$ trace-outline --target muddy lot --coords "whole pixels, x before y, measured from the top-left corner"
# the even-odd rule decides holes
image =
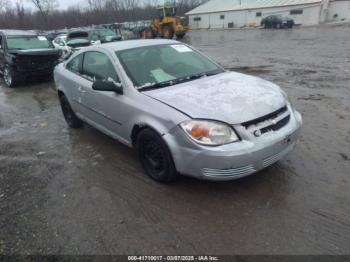
[[[185,40],[215,59],[226,68],[251,74],[276,82],[288,92],[294,104],[304,117],[304,125],[301,139],[295,150],[283,160],[256,175],[237,181],[221,183],[207,182],[184,178],[169,186],[158,184],[145,176],[134,152],[87,125],[81,130],[68,129],[61,114],[57,98],[52,83],[35,84],[10,90],[0,83],[0,254],[217,254],[345,254],[350,253],[350,26],[327,26],[292,30],[192,31]]]

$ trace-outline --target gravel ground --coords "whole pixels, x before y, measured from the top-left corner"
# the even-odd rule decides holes
[[[304,125],[301,138],[295,150],[283,160],[253,176],[233,182],[215,183],[183,178],[169,186],[158,184],[145,176],[134,152],[87,125],[81,130],[68,129],[61,114],[57,98],[52,83],[34,84],[14,89],[7,89],[0,81],[0,254],[213,254],[350,254],[350,75],[350,26],[324,26],[320,27],[280,30],[191,31],[185,40],[210,56],[228,69],[255,75],[275,82],[288,92],[296,108],[304,115]]]

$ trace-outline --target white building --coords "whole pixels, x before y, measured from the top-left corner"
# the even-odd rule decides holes
[[[313,25],[321,23],[337,21],[350,21],[350,0],[212,0],[187,13],[193,29],[228,28],[252,27],[259,26],[262,18],[271,15],[280,14],[294,19],[295,23],[301,25]]]

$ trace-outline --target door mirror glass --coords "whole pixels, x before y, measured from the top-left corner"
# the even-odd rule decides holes
[[[95,81],[92,86],[92,89],[98,91],[108,91],[115,92],[118,94],[122,95],[123,93],[123,88],[121,83],[117,83],[113,81],[103,81],[97,80],[99,81]]]

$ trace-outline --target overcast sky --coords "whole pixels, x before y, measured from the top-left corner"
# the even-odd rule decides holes
[[[78,5],[82,6],[82,7],[87,5],[87,1],[85,0],[58,0],[59,4],[59,8],[62,9],[66,9],[71,6],[74,5],[74,6]],[[22,1],[24,2],[27,7],[29,7],[33,8],[33,5],[27,0]]]
[[[86,5],[87,1],[85,0],[58,0],[61,9],[65,9],[70,6],[78,4],[84,6],[82,5]]]

